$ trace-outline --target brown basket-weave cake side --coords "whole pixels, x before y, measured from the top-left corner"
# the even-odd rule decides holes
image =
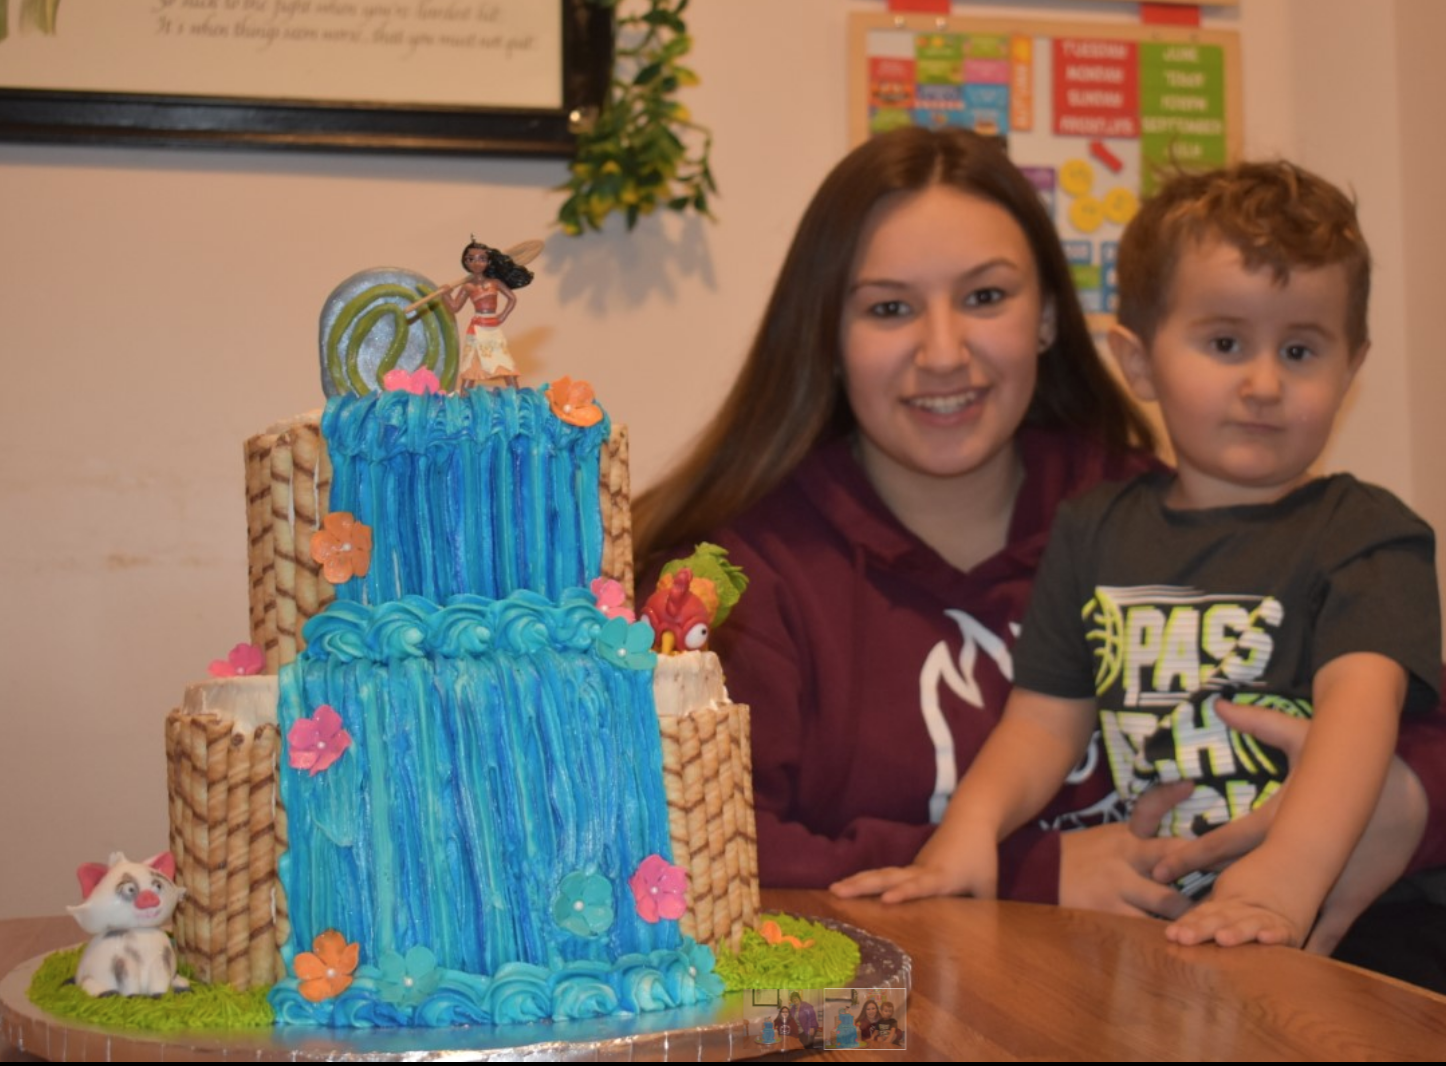
[[[316,416],[308,416],[278,431],[253,438],[247,444],[248,519],[260,523],[260,529],[252,528],[248,566],[253,597],[259,587],[262,605],[252,605],[253,641],[266,651],[268,671],[295,659],[305,645],[302,630],[306,622],[332,602],[336,594],[310,553],[311,539],[327,513],[332,471]],[[252,507],[248,501],[264,491],[270,505]]]
[[[276,786],[277,726],[273,723],[244,726],[217,712],[193,713],[178,708],[168,715],[165,729],[170,820],[170,846],[177,863],[177,882],[185,891],[174,918],[175,939],[181,959],[193,967],[198,979],[206,983],[227,983],[239,989],[274,984],[283,974],[278,950],[285,930],[277,927],[280,891],[276,876]]]
[[[245,447],[246,502],[247,510],[250,629],[252,640],[265,653],[265,670],[274,674],[279,667],[277,642],[267,636],[275,633],[275,577],[274,544],[271,526],[270,455],[277,435],[264,433],[248,439]]]
[[[310,541],[328,510],[331,468],[315,413],[270,429],[248,440],[245,448],[248,534],[248,563],[252,642],[263,649],[269,674],[296,657],[303,648],[302,626],[334,599],[334,591],[310,555]]]
[[[630,502],[629,438],[626,426],[615,423],[600,456],[600,501],[603,537],[601,576],[617,580],[623,587],[627,602],[632,603],[634,588],[634,572]]]
[[[749,713],[746,705],[726,704],[674,717],[661,716],[665,789],[669,805],[670,833],[675,862],[689,872],[689,910],[680,923],[682,932],[701,943],[738,949],[744,929],[754,927],[760,908],[751,772]]]

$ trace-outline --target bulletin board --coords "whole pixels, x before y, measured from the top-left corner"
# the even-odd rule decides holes
[[[850,133],[852,144],[897,126],[963,127],[1004,139],[1010,156],[1036,186],[1058,229],[1085,311],[1092,316],[1112,316],[1116,308],[1115,263],[1120,233],[1164,172],[1215,167],[1239,158],[1242,137],[1239,47],[1236,33],[1180,26],[854,14],[850,23]]]

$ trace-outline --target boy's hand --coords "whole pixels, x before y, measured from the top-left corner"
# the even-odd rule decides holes
[[[995,898],[997,891],[997,846],[991,834],[981,832],[962,833],[947,849],[934,846],[935,840],[925,845],[911,866],[882,868],[858,873],[831,885],[829,890],[841,899],[880,894],[882,902],[891,903],[943,895],[964,895],[987,899]]]
[[[1166,937],[1177,944],[1192,945],[1213,941],[1225,948],[1252,942],[1299,947],[1304,946],[1315,916],[1313,908],[1290,894],[1278,870],[1247,857],[1221,875],[1209,899],[1167,926]]]
[[[1392,759],[1386,782],[1366,831],[1325,902],[1305,945],[1306,951],[1329,955],[1360,913],[1404,872],[1422,837],[1427,821],[1429,804],[1419,778],[1398,758]],[[1167,884],[1197,869],[1219,869],[1249,854],[1263,840],[1289,779],[1281,791],[1253,812],[1193,841],[1179,843],[1152,869],[1154,879]],[[1292,766],[1298,762],[1311,724],[1267,709],[1219,701],[1217,711],[1230,727],[1284,750]]]

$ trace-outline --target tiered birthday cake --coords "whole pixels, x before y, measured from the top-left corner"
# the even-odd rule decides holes
[[[541,388],[475,388],[457,395],[421,367],[375,377],[391,388],[333,395],[322,415],[276,426],[246,444],[252,638],[266,673],[194,685],[167,723],[173,850],[186,896],[176,917],[177,948],[203,981],[275,985],[270,999],[281,1024],[421,1026],[576,1018],[686,1006],[720,993],[708,944],[735,943],[758,909],[746,709],[729,703],[711,655],[656,656],[651,628],[624,611],[632,586],[625,437],[595,404],[589,387],[564,378]]]

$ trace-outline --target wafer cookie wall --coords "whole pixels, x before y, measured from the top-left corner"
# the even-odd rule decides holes
[[[316,413],[271,428],[246,442],[246,463],[251,642],[265,651],[267,673],[275,673],[283,663],[292,661],[304,646],[303,624],[332,602],[336,594],[309,553],[310,540],[328,511],[331,469]]]
[[[669,804],[671,842],[675,862],[689,871],[690,909],[680,923],[683,933],[702,943],[738,949],[744,929],[755,926],[760,907],[751,772],[749,707],[728,703],[675,717],[661,716],[665,789]]]
[[[239,989],[272,984],[283,975],[278,947],[289,929],[276,878],[276,857],[284,847],[284,823],[276,806],[277,726],[275,677],[221,679],[189,686],[183,706],[171,712],[166,721],[167,778],[170,807],[170,847],[177,863],[177,881],[186,892],[175,914],[175,939],[180,956],[204,983],[228,983]]]

